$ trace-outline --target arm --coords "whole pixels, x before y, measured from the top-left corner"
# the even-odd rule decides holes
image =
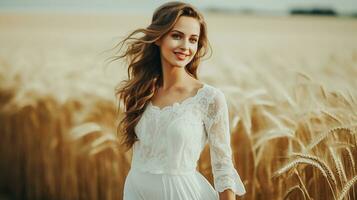
[[[232,150],[230,144],[230,136],[229,123],[228,108],[224,94],[218,89],[212,100],[209,104],[207,110],[207,118],[205,124],[210,150],[211,162],[215,188],[219,193],[221,200],[228,200],[235,199],[235,195],[242,195],[246,193],[244,186],[236,170],[233,165],[232,158]]]

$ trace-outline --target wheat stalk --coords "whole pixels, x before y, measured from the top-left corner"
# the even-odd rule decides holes
[[[261,111],[263,115],[269,119],[270,119],[271,123],[272,121],[274,125],[275,124],[279,129],[283,129],[286,128],[285,125],[282,124],[280,120],[269,112],[263,109],[262,111]]]
[[[326,91],[324,87],[321,85],[320,84],[320,88],[319,86],[321,92],[324,99],[327,99]]]
[[[355,160],[354,160],[352,152],[350,148],[346,147],[342,149],[345,149],[348,153],[348,157],[352,165],[353,171],[353,173],[356,173],[355,164]]]
[[[272,178],[279,176],[287,172],[291,169],[295,167],[300,164],[306,164],[311,165],[319,169],[324,176],[327,177],[327,176],[324,171],[318,163],[309,159],[303,158],[298,158],[289,162],[285,165],[279,169],[274,172]]]
[[[304,192],[304,194],[309,198],[307,199],[311,200],[311,198],[308,192],[304,183],[301,178],[299,173],[297,169],[295,167],[294,172],[294,173],[298,179],[300,186],[302,186],[302,188]]]
[[[353,106],[350,101],[342,91],[339,91],[340,96],[341,96],[344,101],[344,102],[348,104],[349,108],[353,108]]]
[[[346,182],[347,182],[347,180],[345,172],[344,172],[342,164],[340,160],[337,156],[333,149],[330,147],[327,148],[329,149],[331,156],[332,154],[332,160],[334,161],[337,173],[339,177],[342,184]]]
[[[98,132],[102,130],[100,126],[98,124],[90,122],[91,123],[85,123],[75,127],[75,128],[72,129],[70,135],[74,138],[72,139],[77,140],[85,136],[94,132]]]
[[[282,115],[278,116],[286,122],[293,126],[295,129],[297,125],[297,122],[292,119],[291,120],[288,116],[284,115]]]
[[[310,165],[316,167],[327,180],[328,183],[333,196],[335,196],[334,188],[332,186],[329,180],[329,178],[333,180],[336,182],[333,175],[329,174],[328,175],[322,166],[321,166],[319,162],[314,159],[312,159],[308,156],[304,157],[303,157],[295,159],[284,166],[282,167],[278,170],[274,172],[273,177],[275,177],[279,176],[300,164],[305,164]],[[332,172],[327,172],[330,173]]]
[[[343,124],[342,120],[337,117],[337,116],[326,110],[321,110],[322,113],[328,116],[332,119],[336,121],[340,124]]]
[[[350,98],[352,103],[355,104],[357,104],[357,100],[355,100],[355,98],[353,94],[352,95],[350,90],[348,90],[348,94]]]
[[[243,105],[243,114],[242,121],[245,126],[246,130],[249,136],[250,134],[251,136],[251,126],[252,128],[251,115],[249,105],[245,105],[244,107]]]
[[[306,148],[306,151],[308,151],[315,147],[317,145],[327,137],[331,134],[337,132],[342,132],[342,130],[347,132],[352,135],[353,135],[353,130],[352,132],[351,128],[346,127],[342,126],[337,126],[339,127],[335,127],[328,130],[319,135],[315,138],[313,140]]]
[[[339,197],[338,196],[338,200],[342,200],[346,195],[347,193],[357,181],[357,176],[354,176],[352,179],[347,182],[343,188],[341,193]]]
[[[263,144],[270,140],[278,138],[286,137],[292,139],[294,139],[293,132],[292,130],[285,128],[287,129],[276,129],[270,130],[266,133],[262,135],[254,145],[253,148],[255,150],[261,146]]]
[[[89,155],[92,156],[93,156],[107,149],[113,150],[111,151],[117,155],[119,153],[118,149],[118,145],[117,144],[109,143],[104,143],[106,144],[102,144],[97,146],[89,151]]]
[[[114,153],[118,153],[118,146],[117,139],[113,134],[109,133],[102,136],[93,141],[90,145],[91,150],[90,148],[89,154],[92,156],[106,149],[112,149]]]
[[[344,148],[349,148],[349,147],[353,148],[354,146],[355,145],[345,142],[340,142],[339,141],[332,143],[331,146],[337,149]]]
[[[296,190],[302,193],[303,199],[306,200],[306,198],[304,192],[299,185],[295,185],[295,186],[290,187],[284,195],[283,199],[285,200],[286,199]]]
[[[107,134],[106,134],[100,137],[95,140],[90,144],[91,146],[91,148],[95,148],[95,147],[100,145],[108,141],[115,142],[113,143],[117,142],[117,139],[113,134],[109,133]]]
[[[308,75],[302,71],[296,71],[297,75],[305,79],[306,80],[310,81],[311,83],[312,79],[309,75]]]
[[[293,156],[297,156],[302,158],[309,159],[319,164],[319,169],[323,169],[324,173],[328,179],[328,180],[332,180],[335,186],[337,184],[335,176],[334,176],[332,171],[325,162],[321,159],[315,156],[307,154],[299,153],[292,153]]]

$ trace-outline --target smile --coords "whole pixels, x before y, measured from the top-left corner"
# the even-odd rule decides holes
[[[182,53],[178,52],[174,52],[176,56],[179,60],[184,60],[185,58],[189,56],[189,55]]]

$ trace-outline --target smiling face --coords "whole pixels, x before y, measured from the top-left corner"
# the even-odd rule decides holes
[[[156,43],[160,48],[161,63],[165,67],[179,67],[183,68],[192,60],[195,55],[197,51],[200,31],[200,25],[197,19],[193,18],[194,17],[181,16],[176,23],[172,29],[158,41]]]

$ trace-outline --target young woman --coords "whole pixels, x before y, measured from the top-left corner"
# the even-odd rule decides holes
[[[126,44],[125,52],[115,59],[126,58],[128,62],[128,79],[123,81],[117,88],[117,93],[124,106],[124,116],[118,127],[118,133],[124,134],[124,143],[128,149],[133,148],[132,165],[124,184],[124,200],[234,200],[236,195],[242,195],[246,192],[243,183],[233,165],[229,126],[228,109],[225,97],[221,90],[198,80],[197,75],[197,69],[201,58],[206,54],[208,45],[206,27],[202,14],[189,4],[178,2],[168,2],[157,8],[153,15],[151,24],[146,28],[136,30],[121,42],[121,47]],[[207,142],[209,143],[214,182],[214,188],[196,169],[200,154]]]

